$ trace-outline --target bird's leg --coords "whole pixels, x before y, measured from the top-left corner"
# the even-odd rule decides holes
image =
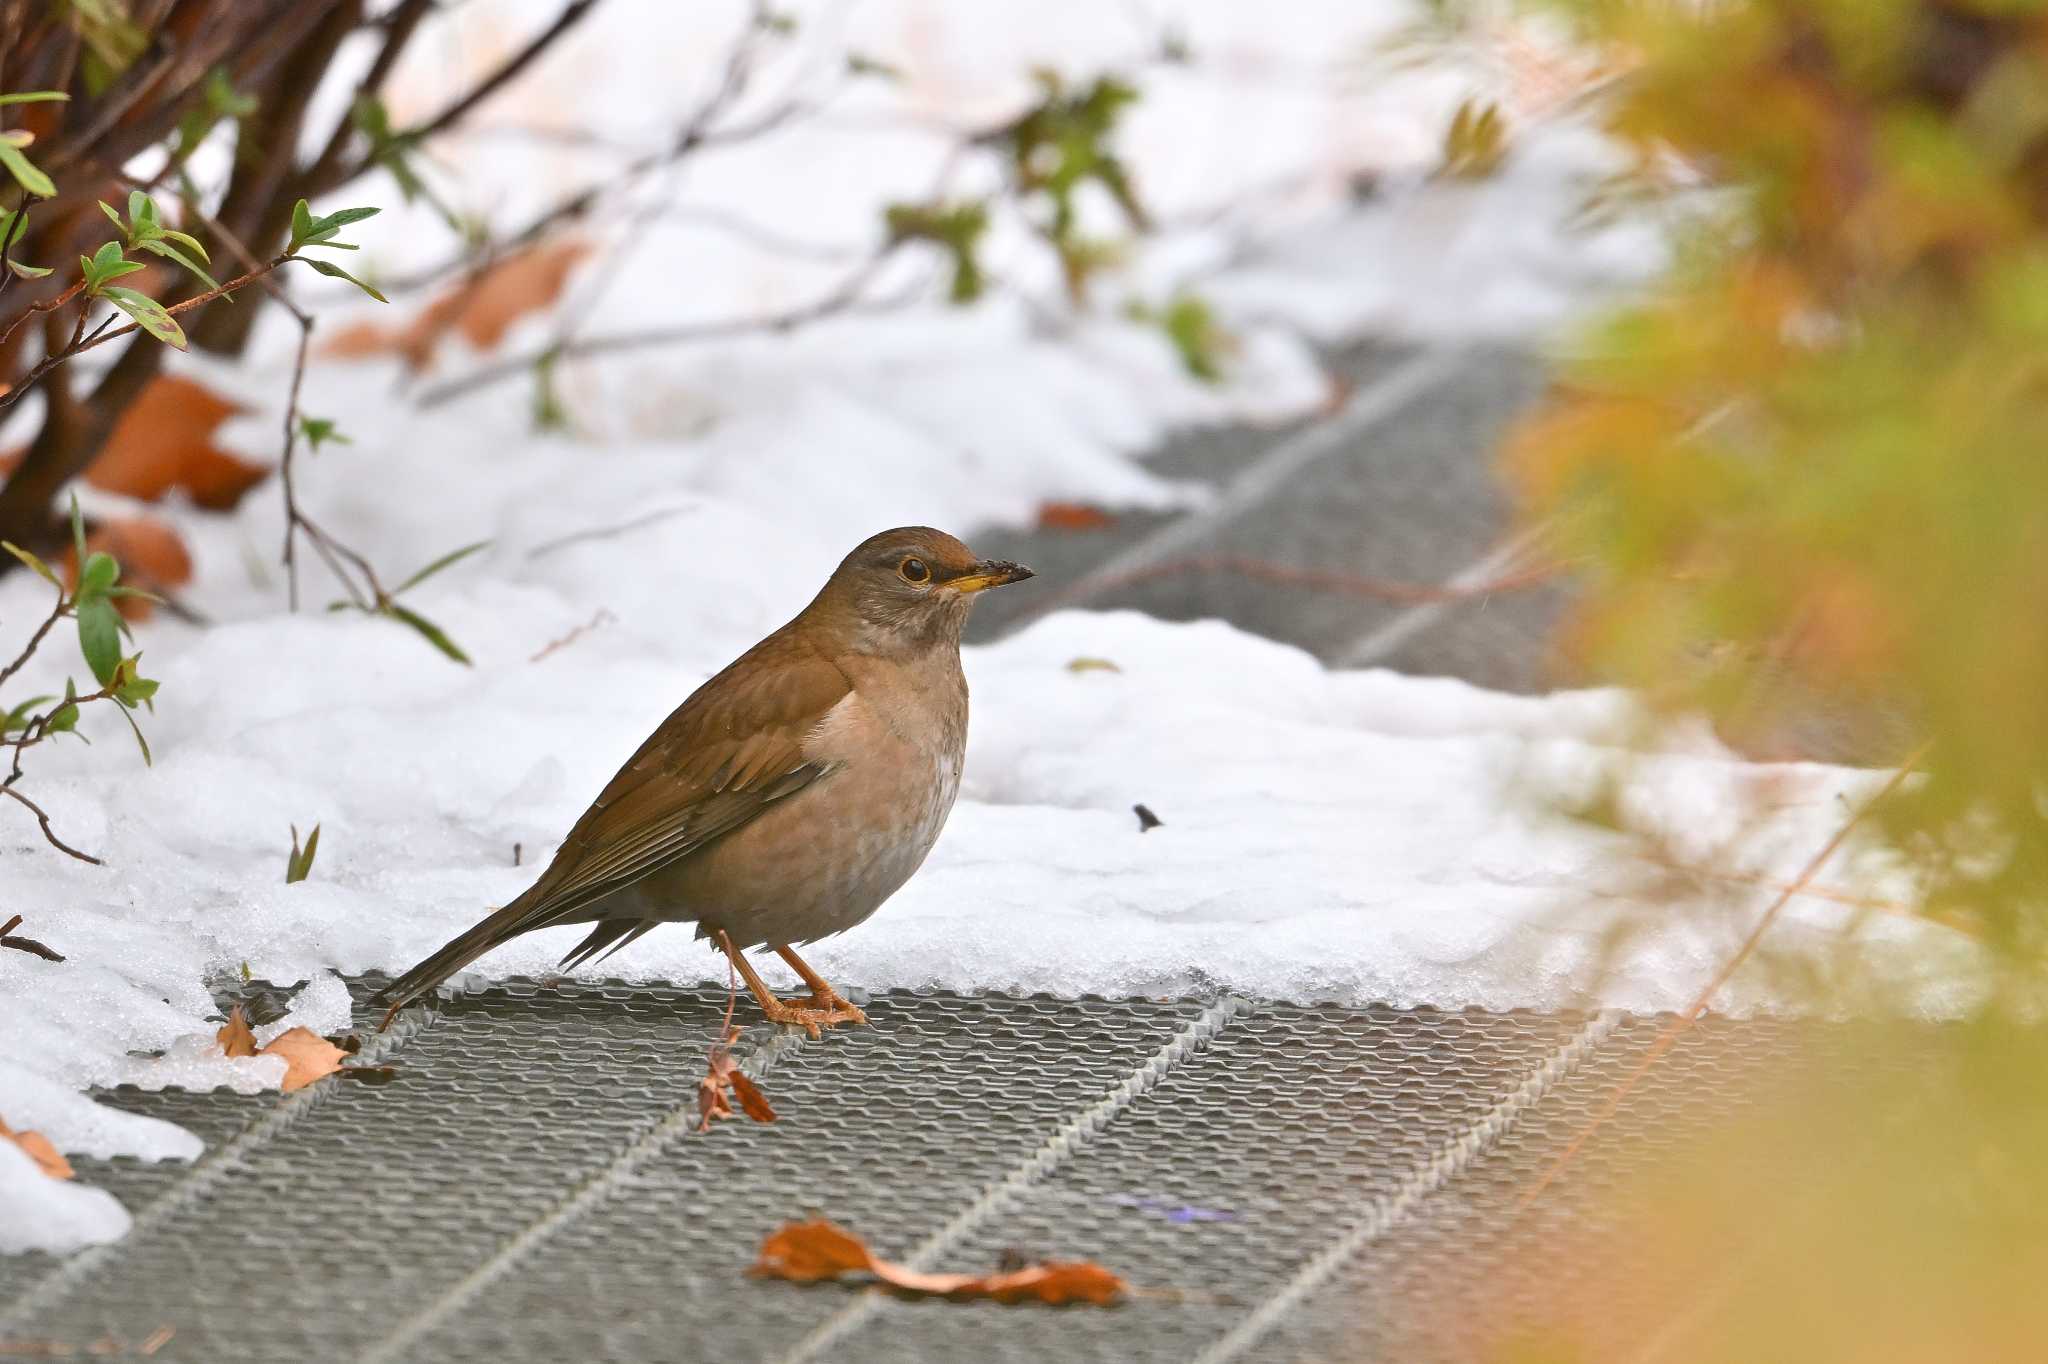
[[[833,1021],[849,1021],[865,1024],[867,1020],[864,1012],[843,997],[826,981],[804,962],[788,945],[774,947],[775,952],[798,974],[811,990],[811,1006],[840,1015]]]
[[[842,1002],[842,1009],[785,1003],[772,993],[750,963],[722,929],[715,934],[719,946],[728,956],[751,992],[760,1004],[768,1021],[779,1024],[794,1024],[804,1027],[813,1039],[821,1037],[821,1027],[844,1021],[858,1014],[857,1009],[851,1014],[842,1011],[853,1009]]]

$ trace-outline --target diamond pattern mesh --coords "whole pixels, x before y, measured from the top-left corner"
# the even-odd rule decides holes
[[[1312,1360],[1479,1358],[1517,1306],[1547,1303],[1599,1257],[1558,1255],[1603,1227],[1603,1203],[1707,1115],[1765,1095],[1813,1054],[1786,1025],[1715,1023],[1687,1037],[1535,1208],[1517,1216],[1513,1202],[1586,1120],[1657,1029],[1654,1020],[1627,1020],[1540,1086],[1529,1079],[1586,1030],[1585,1019],[1523,1014],[891,993],[866,1002],[874,1027],[838,1030],[817,1043],[754,1026],[749,1061],[784,1120],[769,1127],[734,1119],[695,1135],[695,1082],[725,1006],[723,990],[515,982],[451,1000],[392,1055],[399,1078],[384,1086],[327,1082],[291,1118],[232,1148],[231,1167],[192,1197],[192,1166],[81,1161],[81,1177],[113,1189],[142,1221],[112,1252],[68,1268],[38,1255],[0,1261],[0,1340],[138,1341],[165,1324],[178,1333],[158,1358],[492,1360],[1193,1360],[1287,1290],[1300,1299],[1229,1357]],[[781,1222],[815,1213],[848,1225],[880,1253],[937,1268],[989,1269],[1005,1255],[1099,1259],[1144,1290],[1113,1310],[903,1302],[832,1285],[803,1288],[744,1276],[761,1238]],[[195,1127],[210,1143],[203,1169],[249,1124],[279,1110],[278,1097],[115,1091],[111,1101]],[[1446,1178],[1322,1278],[1303,1271],[1358,1214],[1413,1195],[1416,1173],[1460,1150]],[[1645,1340],[1684,1305],[1687,1289],[1633,1278],[1612,1300],[1614,1339]],[[1484,1142],[1469,1135],[1513,1095],[1528,1104]]]

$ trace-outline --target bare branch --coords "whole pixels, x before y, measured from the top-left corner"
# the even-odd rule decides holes
[[[13,785],[0,785],[0,793],[10,797],[30,810],[35,817],[47,842],[57,850],[78,860],[94,865],[103,865],[102,860],[67,844],[56,835],[46,812],[30,798]]]

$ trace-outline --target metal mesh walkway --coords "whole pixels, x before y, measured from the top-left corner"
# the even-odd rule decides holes
[[[165,1325],[177,1333],[158,1358],[493,1360],[1101,1360],[1469,1358],[1483,1346],[1456,1333],[1460,1303],[1547,1294],[1597,1261],[1561,1262],[1545,1248],[1599,1230],[1602,1198],[1620,1175],[1651,1166],[1692,1120],[1755,1097],[1805,1063],[1788,1026],[1711,1022],[1690,1036],[1534,1209],[1511,1216],[1513,1204],[1656,1030],[1656,1020],[1285,1006],[1241,1001],[1100,1001],[894,993],[868,1002],[872,1025],[810,1041],[755,1026],[746,1058],[784,1117],[772,1127],[731,1120],[696,1135],[694,1083],[725,1003],[722,990],[515,982],[458,998],[391,1035],[391,1084],[326,1081],[291,1097],[114,1091],[112,1102],[193,1126],[209,1145],[194,1165],[79,1161],[81,1177],[111,1187],[138,1216],[128,1240],[78,1257],[0,1259],[0,1341],[140,1341]],[[1152,1293],[1113,1310],[901,1301],[833,1285],[802,1287],[744,1276],[760,1238],[780,1223],[815,1213],[839,1220],[884,1254],[934,1268],[992,1268],[1004,1254],[1097,1259]],[[1632,1283],[1605,1323],[1618,1338],[1647,1340],[1686,1310],[1685,1286]]]

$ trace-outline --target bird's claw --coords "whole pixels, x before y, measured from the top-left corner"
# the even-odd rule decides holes
[[[813,1041],[822,1037],[822,1028],[844,1023],[866,1024],[868,1020],[863,1011],[848,1001],[835,995],[821,999],[814,995],[799,1004],[778,1000],[773,1007],[763,1009],[770,1023],[802,1026]]]

